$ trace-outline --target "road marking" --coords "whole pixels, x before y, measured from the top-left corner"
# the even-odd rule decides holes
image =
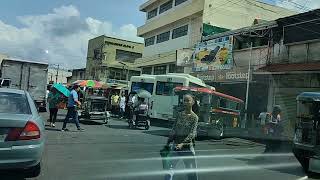
[[[297,167],[301,165],[298,163],[275,163],[273,164],[255,165],[251,165],[231,166],[224,166],[209,168],[188,169],[182,169],[174,170],[174,174],[183,174],[193,172],[202,173],[206,173],[211,172],[209,173],[218,172],[226,172],[243,171],[263,169],[278,169],[282,168]],[[172,172],[173,171],[160,170],[158,171],[152,171],[134,172],[130,173],[126,172],[124,173],[110,174],[102,176],[98,176],[98,178],[113,177],[113,178],[128,177],[140,177],[149,176],[162,175],[167,174]]]
[[[299,178],[296,180],[304,180],[308,179],[308,176],[304,176],[304,177]]]

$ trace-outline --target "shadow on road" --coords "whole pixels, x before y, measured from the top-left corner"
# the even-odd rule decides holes
[[[6,180],[26,180],[26,178],[22,175],[20,175],[20,172],[11,171],[9,172],[5,172],[1,171],[0,174],[0,179],[3,180],[1,179]]]
[[[170,130],[153,130],[151,131],[144,131],[143,133],[149,134],[152,135],[160,136],[167,137],[169,136]]]
[[[129,129],[128,126],[129,125],[105,125],[108,127],[114,129]]]
[[[46,127],[45,130],[52,131],[61,131],[61,129],[55,128]]]
[[[102,125],[105,123],[101,122],[93,121],[85,120],[81,120],[80,123],[86,125]]]

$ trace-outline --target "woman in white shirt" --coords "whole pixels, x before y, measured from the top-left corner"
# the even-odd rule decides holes
[[[124,118],[124,114],[126,105],[126,98],[124,94],[125,93],[122,93],[120,99],[120,104],[119,102],[120,110],[120,115],[121,117],[119,118]]]

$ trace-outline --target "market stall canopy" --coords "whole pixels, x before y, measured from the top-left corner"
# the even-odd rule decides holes
[[[64,96],[69,97],[70,93],[70,91],[62,84],[57,83],[53,84],[53,87],[58,91],[64,95]]]
[[[82,87],[86,87],[97,88],[102,88],[104,84],[104,83],[94,80],[78,80],[76,81],[72,84],[77,84]]]

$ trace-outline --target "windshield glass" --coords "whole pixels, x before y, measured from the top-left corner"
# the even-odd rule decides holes
[[[320,0],[0,0],[0,92],[27,92],[27,98],[20,94],[0,93],[0,180],[8,179],[115,180],[310,180],[318,177],[312,175],[320,173],[320,116],[319,107],[320,87]],[[8,177],[2,177],[2,172],[14,172]],[[34,116],[26,122],[29,115],[13,115],[11,114],[30,114]],[[4,124],[12,116],[12,124]]]
[[[17,114],[31,114],[30,107],[27,100],[26,95],[23,94],[7,93],[0,92],[0,113]]]

